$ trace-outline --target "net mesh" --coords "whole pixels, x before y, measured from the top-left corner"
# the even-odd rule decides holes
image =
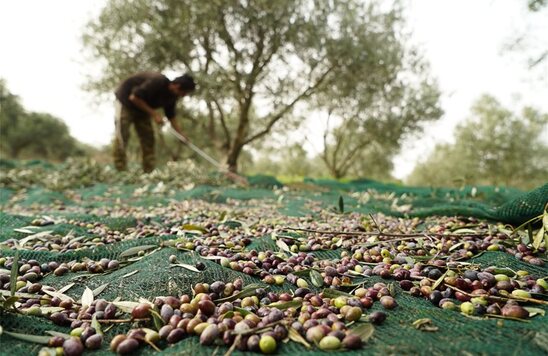
[[[92,241],[95,235],[91,227],[97,224],[112,231],[128,232],[139,224],[154,227],[162,224],[165,218],[180,224],[200,222],[200,213],[205,217],[213,215],[222,220],[223,214],[229,214],[232,218],[247,221],[265,204],[282,216],[303,217],[310,220],[319,219],[322,210],[365,214],[381,212],[400,217],[451,216],[457,215],[491,220],[517,225],[541,214],[548,200],[548,183],[526,194],[517,190],[486,187],[450,189],[407,187],[364,180],[343,183],[335,181],[307,179],[295,185],[283,185],[272,177],[258,176],[251,178],[251,187],[241,188],[218,185],[195,185],[187,187],[166,187],[157,182],[134,184],[107,182],[58,190],[35,184],[24,187],[12,187],[4,177],[0,194],[3,211],[0,215],[0,242],[23,238],[29,234],[13,230],[27,227],[36,218],[53,217],[58,223],[37,228],[36,232],[50,230],[52,234],[82,236]],[[533,339],[548,332],[546,318],[538,316],[523,322],[504,320],[472,320],[460,314],[435,307],[427,300],[411,297],[397,288],[398,308],[388,312],[387,322],[380,326],[362,352],[372,354],[430,354],[474,354],[505,355],[519,353],[530,355],[546,355],[547,349]],[[259,279],[221,266],[213,261],[202,259],[195,253],[164,246],[153,251],[137,261],[105,274],[69,273],[59,277],[49,274],[40,283],[58,288],[76,283],[66,294],[78,300],[86,287],[93,289],[108,284],[99,297],[111,300],[119,297],[123,300],[152,299],[156,296],[180,295],[191,292],[191,287],[198,282],[227,281],[240,277],[247,283],[262,283]],[[150,234],[88,248],[59,252],[21,249],[21,258],[34,259],[42,263],[54,260],[61,262],[120,258],[120,254],[134,246],[153,245],[161,247],[166,242],[179,237],[152,229]],[[44,318],[2,312],[0,324],[5,330],[40,335],[49,330],[68,332],[68,328],[59,327]],[[548,276],[548,269],[522,262],[503,252],[487,252],[469,261],[485,267],[496,265],[529,272],[541,276]],[[204,355],[225,353],[227,348],[202,347],[197,338],[191,337],[171,346],[161,345],[164,349],[160,354],[185,354]],[[36,354],[41,346],[0,335],[0,354],[11,355]],[[245,249],[263,251],[277,247],[268,232],[256,236]],[[205,270],[199,274],[179,267],[170,267],[168,256],[175,254],[181,263],[194,264],[199,261],[205,263]],[[317,354],[319,349],[308,350],[294,341],[280,345],[279,354]],[[411,323],[420,318],[430,318],[439,329],[436,333],[417,330]],[[194,205],[199,201],[209,204],[196,216],[185,215],[183,207]],[[343,250],[314,251],[316,257],[322,259],[338,258]],[[119,324],[107,333],[106,340],[129,329],[130,324]],[[275,291],[288,291],[297,288],[287,283],[269,288]],[[137,353],[145,355],[155,353],[153,349],[141,347]],[[109,354],[107,343],[93,355]],[[0,256],[14,256],[14,250],[2,249]],[[382,279],[371,276],[365,282],[369,286]],[[155,209],[165,209],[167,216],[150,213]],[[170,208],[179,209],[178,215],[169,216]],[[376,302],[373,311],[382,308]],[[43,170],[55,168],[39,166]]]

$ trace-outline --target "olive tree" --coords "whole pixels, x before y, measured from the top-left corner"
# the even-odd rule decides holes
[[[471,117],[456,128],[454,144],[439,144],[427,159],[416,167],[407,181],[412,184],[447,186],[456,184],[479,184],[502,185],[528,189],[546,183],[548,176],[548,146],[545,139],[548,131],[548,115],[530,107],[525,107],[520,113],[516,114],[505,108],[493,97],[485,95],[476,101],[471,110]]]
[[[388,48],[398,41],[398,33],[392,30],[398,10],[385,10],[374,3],[366,3],[356,0],[339,1],[305,0],[251,1],[241,0],[215,0],[199,2],[191,0],[111,0],[96,19],[89,23],[84,41],[92,56],[104,65],[102,75],[91,81],[90,88],[109,93],[120,80],[133,72],[147,70],[182,72],[192,71],[199,82],[199,90],[186,115],[191,118],[201,118],[200,123],[207,134],[200,137],[224,153],[228,167],[235,172],[238,168],[238,159],[245,146],[260,141],[276,126],[298,119],[293,113],[298,104],[310,110],[315,109],[322,94],[329,94],[329,100],[352,99],[364,93],[352,89],[371,81],[368,90],[382,92],[384,84],[399,76],[398,66],[389,65],[400,52]]]

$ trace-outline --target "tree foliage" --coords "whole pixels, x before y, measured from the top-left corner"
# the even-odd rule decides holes
[[[400,11],[396,9],[383,10],[378,4],[354,0],[342,1],[296,0],[261,1],[219,0],[200,2],[189,0],[111,0],[97,19],[90,23],[84,41],[94,57],[105,64],[103,76],[92,82],[92,88],[110,92],[116,83],[133,72],[144,70],[173,71],[193,71],[198,80],[200,89],[189,116],[194,119],[203,118],[207,128],[207,142],[223,153],[229,168],[236,171],[241,151],[248,145],[264,139],[275,128],[298,118],[293,113],[296,106],[302,104],[305,111],[311,112],[319,107],[333,107],[339,100],[353,105],[357,101],[363,103],[362,107],[380,105],[384,95],[393,99],[384,106],[404,104],[406,96],[413,94],[395,83],[403,83],[402,40]],[[414,125],[407,125],[403,131],[411,131]],[[396,90],[403,92],[395,96]]]
[[[530,107],[525,107],[518,116],[506,109],[493,97],[484,95],[472,107],[470,119],[457,127],[455,133],[455,143],[438,145],[430,156],[415,168],[408,180],[410,184],[445,186],[460,184],[477,184],[502,185],[529,189],[548,182],[548,145],[546,139],[548,128],[548,114],[540,112]]]
[[[0,79],[0,150],[3,158],[18,159],[36,158],[57,161],[61,161],[71,156],[84,154],[84,148],[69,133],[67,126],[60,120],[48,114],[43,113],[27,112],[22,106],[17,97],[8,91],[4,81]]]

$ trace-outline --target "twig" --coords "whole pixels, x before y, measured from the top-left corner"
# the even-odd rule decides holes
[[[369,215],[375,226],[378,231],[381,232],[381,230],[375,219],[371,213]]]
[[[457,291],[467,296],[472,298],[475,297],[482,297],[495,301],[502,301],[515,300],[519,301],[535,303],[537,304],[548,305],[547,301],[540,300],[532,298],[517,297],[512,295],[511,297],[507,297],[493,296],[486,294],[482,294],[474,295],[470,293],[468,293],[456,287],[446,284],[444,285],[447,286],[447,287]]]
[[[411,233],[401,234],[395,233],[373,232],[359,232],[357,231],[353,232],[341,231],[319,230],[300,228],[289,227],[285,227],[280,230],[304,231],[302,232],[318,233],[336,235],[350,235],[377,236],[400,237],[438,237],[462,237],[464,236],[481,237],[489,234],[485,232],[473,234],[453,234],[431,233]]]
[[[142,338],[140,337],[136,339],[141,340],[143,341],[154,349],[155,351],[159,352],[163,351],[157,347],[153,342],[146,340],[146,338]]]
[[[143,321],[149,321],[152,319],[148,318],[134,318],[130,319],[97,319],[97,322],[107,324],[117,324],[134,322]],[[85,319],[68,319],[71,321],[80,320],[83,322],[90,322],[93,320],[89,319],[87,320]]]
[[[231,346],[224,355],[225,356],[230,356],[236,347],[237,345],[240,341],[242,337],[241,335],[237,335],[234,340],[233,344]]]

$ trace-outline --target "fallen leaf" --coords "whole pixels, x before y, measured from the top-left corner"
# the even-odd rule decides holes
[[[364,344],[368,342],[368,341],[372,336],[375,330],[374,326],[372,324],[368,323],[364,323],[355,328],[351,329],[350,330],[351,333],[356,335],[360,337],[360,338]]]
[[[94,296],[93,292],[90,288],[86,286],[81,298],[82,307],[90,307],[94,300]]]
[[[423,331],[433,332],[439,330],[439,328],[434,325],[431,319],[426,318],[422,318],[415,321],[414,321],[412,325],[417,329]]]
[[[180,264],[171,264],[170,267],[181,267],[186,269],[197,273],[202,272],[195,267],[191,265],[182,263],[178,263]]]

